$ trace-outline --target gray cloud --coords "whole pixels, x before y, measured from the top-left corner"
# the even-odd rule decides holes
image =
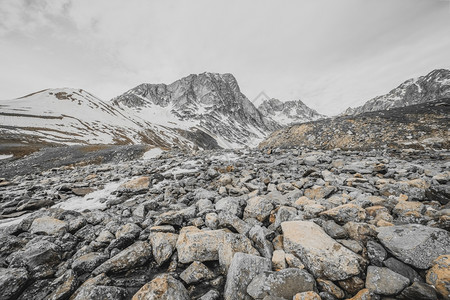
[[[207,71],[234,73],[241,85],[242,91],[251,99],[264,89],[270,96],[285,100],[300,99],[322,113],[335,114],[352,105],[358,105],[372,97],[388,91],[408,78],[425,74],[435,68],[450,67],[450,13],[448,1],[430,0],[384,0],[370,1],[358,0],[276,1],[198,0],[191,1],[99,0],[56,1],[48,0],[25,1],[21,0],[1,0],[0,5],[0,81],[2,85],[0,99],[13,98],[48,87],[80,87],[88,90],[104,99],[108,99],[142,82],[171,82],[189,74]]]

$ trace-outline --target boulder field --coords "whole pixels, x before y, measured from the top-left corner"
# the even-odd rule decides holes
[[[297,148],[289,149],[181,152],[176,150],[164,152],[156,158],[95,165],[87,164],[58,167],[26,175],[0,179],[0,299],[74,299],[175,299],[224,300],[253,299],[275,300],[324,299],[449,299],[450,295],[450,184],[450,164],[448,151],[417,150],[343,151],[338,149],[321,151]]]

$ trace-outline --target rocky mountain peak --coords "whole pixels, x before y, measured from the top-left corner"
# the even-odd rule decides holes
[[[206,72],[199,74],[192,74],[169,84],[142,84],[111,100],[114,105],[130,109],[141,118],[161,125],[186,129],[195,127],[223,141],[222,146],[229,148],[232,145],[246,145],[249,140],[262,138],[269,132],[280,127],[277,123],[272,120],[265,118],[240,90],[236,78],[231,74],[227,73],[223,74]]]
[[[450,96],[450,70],[444,69],[436,69],[424,76],[407,80],[385,95],[378,96],[368,101],[364,105],[354,108],[348,108],[342,115],[354,115],[366,112],[384,110],[398,107],[402,107],[442,99]]]
[[[282,125],[287,125],[295,123],[300,123],[307,122],[320,119],[326,117],[326,116],[320,114],[315,110],[310,108],[300,100],[286,101],[284,102],[278,99],[272,98],[273,99],[266,100],[261,103],[258,108],[259,110],[265,117],[270,118],[276,122]]]

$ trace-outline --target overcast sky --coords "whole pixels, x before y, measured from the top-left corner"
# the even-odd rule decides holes
[[[0,0],[0,99],[9,99],[47,88],[66,87],[83,88],[104,100],[108,100],[141,83],[169,83],[193,73],[214,72],[234,74],[244,94],[252,101],[262,90],[271,97],[286,100],[302,99],[306,104],[322,113],[335,115],[349,106],[360,105],[371,98],[387,92],[409,78],[424,75],[436,68],[450,68],[450,2],[446,0],[252,0],[219,1],[207,0],[164,1],[136,0]]]

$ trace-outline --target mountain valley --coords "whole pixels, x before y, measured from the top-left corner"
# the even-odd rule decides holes
[[[142,84],[109,101],[104,101],[81,89],[48,89],[17,99],[0,101],[0,299],[95,300],[99,299],[136,300],[193,300],[318,300],[449,299],[450,241],[450,150],[449,127],[450,105],[446,70],[437,70],[414,81],[408,81],[396,89],[340,116],[327,118],[298,100],[285,102],[269,98],[257,107],[243,95],[235,78],[230,74],[204,73],[185,77],[170,84]]]

